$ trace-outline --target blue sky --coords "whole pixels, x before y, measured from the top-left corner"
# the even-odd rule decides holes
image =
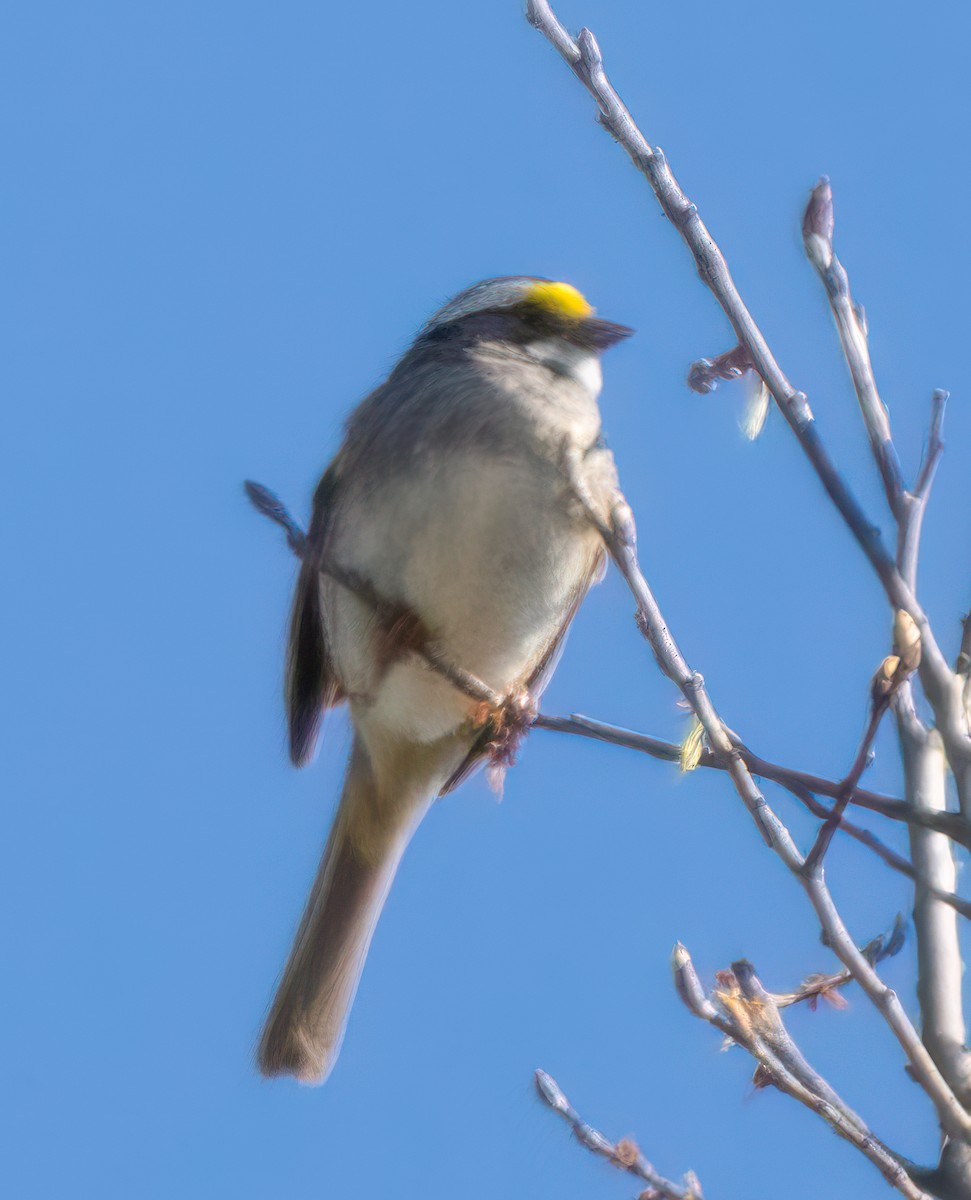
[[[482,276],[527,272],[569,280],[638,336],[609,353],[602,409],[639,529],[643,562],[675,634],[728,722],[761,754],[839,777],[862,730],[867,679],[886,649],[889,620],[876,585],[777,415],[754,446],[739,435],[740,387],[699,399],[682,382],[692,360],[730,348],[728,327],[642,181],[594,121],[590,100],[522,16],[518,4],[50,3],[11,6],[3,19],[5,390],[6,582],[4,881],[9,1194],[20,1196],[307,1198],[334,1195],[589,1197],[632,1194],[636,1186],[577,1148],[531,1093],[534,1067],[552,1072],[587,1118],[613,1137],[630,1132],[666,1175],[694,1167],[711,1197],[888,1194],[876,1171],[789,1099],[750,1087],[751,1062],[684,1011],[670,986],[669,950],[681,938],[706,978],[741,954],[779,991],[832,964],[804,901],[719,776],[688,775],[630,753],[536,732],[498,803],[479,778],[435,809],[410,848],[378,931],[337,1070],[319,1091],[258,1079],[251,1050],[325,836],[348,745],[343,719],[332,720],[317,764],[295,773],[285,758],[279,676],[293,564],[276,532],[245,507],[240,480],[253,476],[278,490],[302,517],[349,409],[388,369],[423,319],[448,295]],[[971,592],[971,418],[965,393],[970,243],[962,231],[970,197],[966,7],[932,1],[906,11],[874,3],[640,5],[628,0],[561,0],[562,19],[597,31],[615,83],[706,219],[785,370],[809,395],[825,437],[877,520],[887,519],[820,287],[803,256],[797,230],[807,190],[826,171],[837,195],[837,247],[870,318],[872,351],[907,470],[918,460],[932,387],[951,387],[946,456],[926,526],[921,595],[951,651]],[[543,708],[581,712],[679,740],[687,723],[631,622],[631,601],[613,576],[585,604]],[[791,1026],[809,1056],[893,1147],[930,1162],[937,1132],[892,1040],[858,992],[846,1011],[793,1012]],[[829,880],[860,942],[887,927],[911,896],[856,846],[835,846]],[[899,789],[894,743],[882,739],[870,786]],[[908,946],[885,974],[913,1010],[913,952]],[[814,826],[769,789],[803,845]]]

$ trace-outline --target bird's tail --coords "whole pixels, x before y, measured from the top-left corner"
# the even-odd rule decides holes
[[[323,1082],[334,1065],[374,930],[398,865],[413,832],[438,790],[436,778],[419,763],[399,764],[391,775],[393,787],[381,786],[363,743],[355,737],[340,804],[296,937],[258,1046],[258,1066],[264,1075],[290,1074],[304,1082]]]

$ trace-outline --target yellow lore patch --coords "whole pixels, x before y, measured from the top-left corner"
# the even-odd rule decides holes
[[[528,301],[562,318],[580,320],[590,315],[593,311],[592,307],[578,290],[571,285],[563,282],[537,282],[531,287],[527,297]]]

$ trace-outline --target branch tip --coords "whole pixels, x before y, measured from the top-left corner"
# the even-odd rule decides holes
[[[534,1074],[534,1082],[540,1098],[551,1108],[559,1112],[566,1112],[570,1107],[564,1094],[557,1083],[548,1073],[541,1069],[537,1069]]]
[[[824,272],[829,269],[833,258],[833,236],[835,227],[833,197],[828,177],[823,176],[812,191],[804,213],[802,228],[805,249],[808,256],[818,270]]]

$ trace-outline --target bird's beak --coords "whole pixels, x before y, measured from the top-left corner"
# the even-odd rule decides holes
[[[632,328],[594,317],[590,317],[582,320],[580,324],[579,333],[583,341],[592,348],[601,351],[605,350],[618,342],[631,336],[635,332]]]

